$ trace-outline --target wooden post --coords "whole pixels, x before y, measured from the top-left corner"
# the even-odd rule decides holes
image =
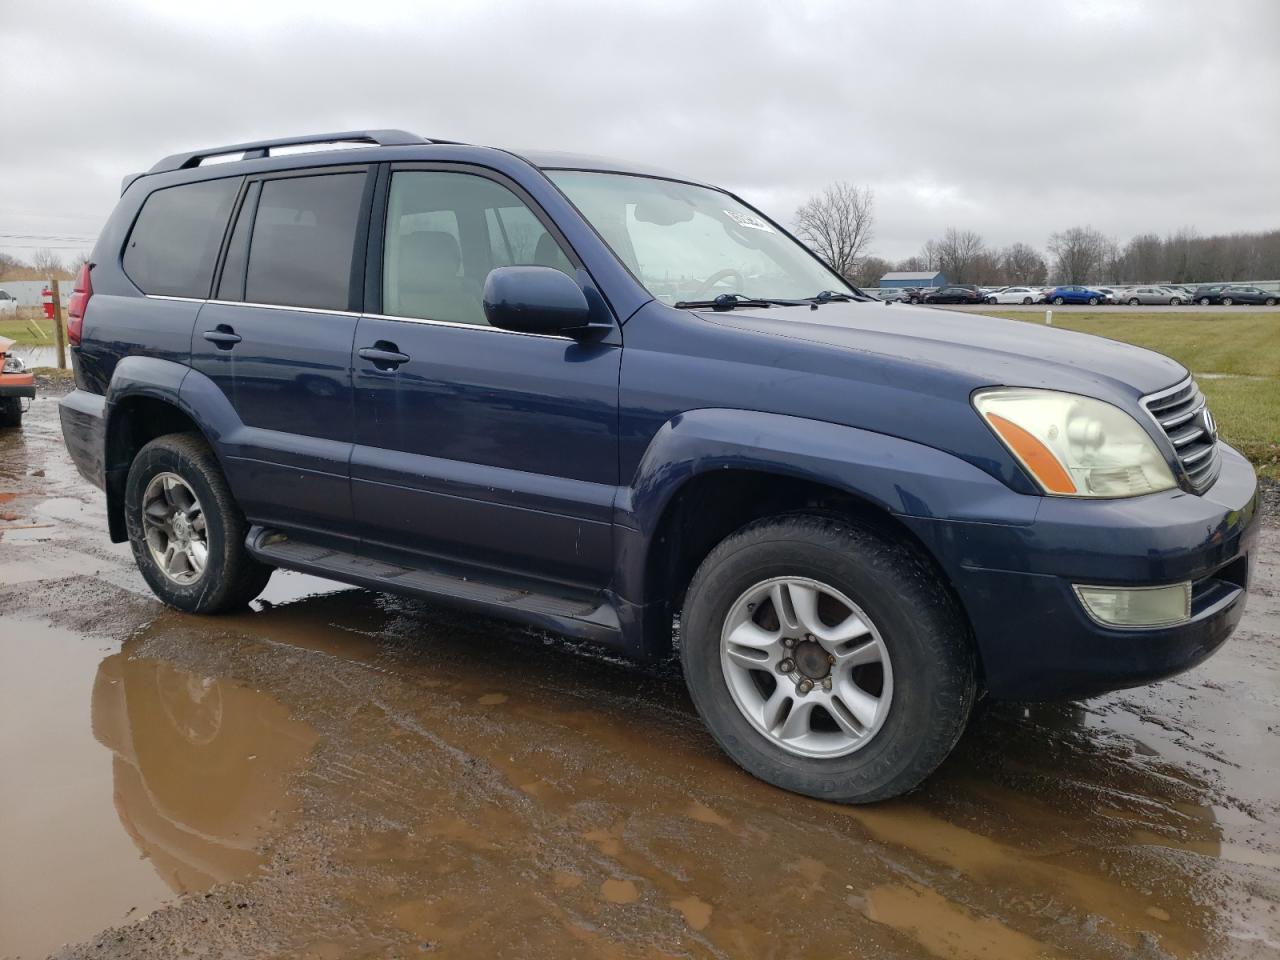
[[[66,369],[66,342],[61,301],[60,296],[59,282],[58,278],[52,278],[50,287],[52,294],[54,313],[54,324],[57,353],[57,365],[59,370]]]

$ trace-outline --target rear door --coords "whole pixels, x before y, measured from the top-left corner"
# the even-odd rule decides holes
[[[297,171],[252,178],[246,184],[212,299],[200,309],[192,339],[192,366],[208,376],[229,400],[241,425],[223,439],[227,472],[240,504],[253,522],[341,534],[351,519],[348,466],[353,430],[350,356],[363,289],[363,265],[373,178],[366,166]]]
[[[480,294],[490,268],[515,264],[549,265],[580,281],[603,322],[615,323],[592,281],[550,221],[514,183],[479,168],[419,164],[390,168],[377,210],[370,250],[369,314],[360,319],[353,358],[356,422],[351,470],[354,510],[369,551],[390,548],[587,587],[604,586],[612,569],[612,505],[618,481],[618,382],[622,349],[620,327],[595,342],[580,343],[566,337],[512,333],[487,325]],[[389,352],[404,357],[399,363],[378,359]]]

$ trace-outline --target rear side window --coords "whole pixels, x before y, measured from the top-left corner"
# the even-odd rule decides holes
[[[156,190],[146,200],[130,234],[123,259],[125,273],[145,294],[207,298],[219,249],[230,212],[241,182],[241,178],[225,178]]]
[[[247,302],[339,310],[349,309],[353,255],[366,173],[358,172],[263,181],[248,252],[244,298]]]

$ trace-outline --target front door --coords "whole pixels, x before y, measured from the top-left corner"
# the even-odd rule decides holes
[[[246,188],[213,300],[200,307],[192,339],[192,366],[210,378],[229,400],[240,423],[218,440],[226,453],[225,467],[239,503],[252,522],[338,534],[351,520],[348,468],[353,430],[350,354],[356,327],[361,289],[353,290],[353,263],[358,263],[368,175],[366,168],[344,168],[342,172],[267,177],[250,183]]]
[[[351,464],[353,509],[370,553],[389,548],[580,586],[603,587],[612,569],[612,507],[618,481],[618,383],[622,349],[620,329],[588,344],[562,337],[511,333],[488,326],[480,299],[484,280],[492,267],[523,263],[554,267],[580,280],[605,321],[614,322],[588,277],[551,226],[514,185],[478,171],[421,166],[393,170],[379,203],[386,229],[379,255],[376,236],[372,241],[378,310],[359,319],[352,361],[355,390],[355,444]]]

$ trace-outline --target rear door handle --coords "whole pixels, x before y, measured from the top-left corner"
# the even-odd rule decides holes
[[[360,348],[357,353],[360,358],[372,362],[378,370],[389,371],[394,370],[411,359],[407,354],[400,352],[395,343],[379,340],[371,347]]]
[[[226,324],[220,324],[214,329],[203,332],[203,338],[215,344],[219,349],[228,350],[241,341],[242,337],[234,332],[233,328]]]

